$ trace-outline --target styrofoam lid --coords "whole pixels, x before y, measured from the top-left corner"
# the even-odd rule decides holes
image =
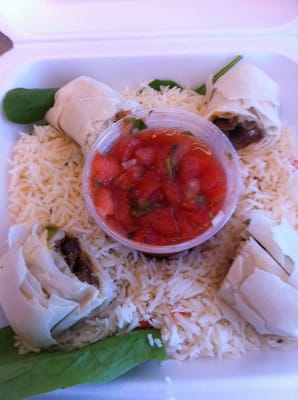
[[[17,40],[42,40],[46,39],[107,37],[139,35],[182,34],[204,34],[213,35],[223,31],[227,33],[238,31],[242,33],[277,30],[288,33],[297,29],[298,5],[297,0],[252,0],[248,1],[228,0],[133,0],[11,0],[0,0],[1,9],[0,22],[3,30]]]

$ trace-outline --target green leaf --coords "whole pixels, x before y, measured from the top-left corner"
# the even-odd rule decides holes
[[[137,131],[143,130],[147,128],[147,126],[143,119],[134,117],[125,117],[124,120],[126,122],[132,123],[132,128],[131,126],[132,131],[135,130],[139,130]]]
[[[194,136],[192,132],[188,130],[181,132],[183,135],[190,136]]]
[[[174,143],[171,147],[169,153],[169,155],[172,155],[178,148],[179,147],[177,143]]]
[[[55,98],[55,94],[58,89],[54,88],[46,89],[34,89],[16,88],[7,92],[3,100],[3,110],[8,120],[16,123],[20,123],[24,124],[37,122],[43,119],[46,113],[54,104]]]
[[[241,55],[236,56],[231,62],[224,66],[223,68],[213,75],[212,82],[214,83],[228,71],[244,57]],[[206,91],[206,85],[204,84],[199,87],[193,90],[197,93],[201,95],[205,95]]]
[[[203,204],[206,202],[206,197],[204,195],[200,194],[196,196],[196,199],[198,203]]]
[[[172,180],[174,176],[173,169],[172,167],[170,158],[166,158],[166,168],[168,175],[169,179],[171,179]]]
[[[158,91],[162,88],[160,87],[166,87],[173,88],[175,87],[183,89],[183,87],[179,85],[179,84],[174,81],[170,80],[165,80],[155,79],[148,84],[149,86],[157,91]]]
[[[147,127],[147,126],[143,120],[141,119],[135,118],[133,122],[133,129],[142,130],[146,129]]]
[[[139,329],[123,335],[109,337],[80,349],[68,352],[56,351],[44,351],[40,353],[31,353],[20,356],[14,346],[14,332],[9,328],[2,328],[0,332],[0,399],[16,400],[38,394],[83,383],[100,383],[109,382],[147,360],[166,360],[166,354],[165,347],[151,346],[148,339],[149,333],[154,338],[160,339],[160,332],[155,329]]]

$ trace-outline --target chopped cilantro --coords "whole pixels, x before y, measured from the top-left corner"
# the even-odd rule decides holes
[[[136,231],[132,231],[128,232],[127,237],[129,238],[127,239],[131,239],[136,235]]]
[[[146,201],[144,205],[140,206],[137,199],[133,198],[130,201],[131,210],[133,214],[137,217],[141,216],[149,212],[153,209],[160,208],[164,207],[163,206],[161,203],[155,202]]]
[[[174,143],[171,147],[169,154],[171,155],[172,154],[178,149],[178,144],[176,143]]]
[[[169,179],[173,179],[174,176],[173,169],[172,167],[170,158],[167,158],[166,161],[166,167]]]
[[[102,182],[100,182],[96,177],[94,182],[96,187],[102,187],[103,186]]]
[[[194,136],[192,132],[187,130],[185,131],[183,131],[182,134],[188,136]]]
[[[127,117],[123,119],[125,120],[123,121],[127,122],[131,122],[132,124],[132,130],[135,129],[141,131],[139,130],[143,130],[147,128],[147,126],[143,120],[144,119],[132,117]]]
[[[205,196],[201,194],[202,195],[197,195],[196,198],[197,202],[202,204],[205,203],[206,199],[206,198]]]

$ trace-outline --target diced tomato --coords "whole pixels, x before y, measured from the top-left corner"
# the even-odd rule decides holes
[[[116,219],[114,215],[110,216],[108,216],[105,218],[105,222],[114,230],[118,233],[124,236],[127,236],[127,231],[128,233],[126,226],[120,221]]]
[[[168,239],[171,239],[172,236],[177,236],[179,233],[179,228],[174,212],[173,208],[167,207],[169,208],[157,208],[138,218],[139,222],[146,226],[148,224],[152,229]]]
[[[181,209],[177,217],[178,222],[180,230],[180,236],[186,239],[190,239],[193,238],[195,230],[191,222],[191,217],[188,212],[185,212],[185,210]]]
[[[151,326],[150,322],[147,320],[140,320],[139,323],[139,327],[143,329],[150,328]]]
[[[156,149],[152,146],[141,146],[136,148],[134,154],[137,159],[139,163],[139,164],[144,165],[148,167],[149,166],[154,162],[156,155]]]
[[[194,154],[186,153],[182,159],[180,163],[178,172],[178,176],[181,181],[184,181],[189,179],[196,178],[199,176],[200,166],[200,159],[196,156],[198,155]]]
[[[192,150],[186,153],[185,153],[181,160],[178,172],[178,175],[181,180],[185,180],[199,177],[205,170],[205,169],[209,167],[212,161],[210,155],[200,154],[198,150]]]
[[[221,171],[215,166],[211,167],[213,168],[206,168],[200,177],[200,189],[203,193],[208,191],[216,185],[221,178]]]
[[[226,191],[226,186],[224,180],[223,182],[219,182],[210,189],[208,191],[208,198],[206,195],[206,197],[210,211],[212,214],[216,214],[220,209],[222,206],[224,197],[223,195]]]
[[[135,136],[126,135],[122,137],[121,137],[117,143],[116,143],[111,152],[111,154],[121,162],[126,161],[131,158],[133,157],[134,149],[142,142],[139,138]]]
[[[113,196],[111,190],[108,189],[104,187],[99,187],[94,196],[94,204],[99,215],[103,218],[105,218],[110,215],[113,215],[114,211],[114,203]]]
[[[97,181],[98,184],[105,184],[110,181],[121,172],[121,165],[117,159],[108,155],[104,155],[98,152],[96,153],[92,163],[93,179]]]
[[[189,221],[192,225],[197,231],[206,229],[210,226],[211,222],[211,219],[209,213],[208,207],[204,205],[196,205],[198,206],[194,209],[190,211],[185,210],[186,215],[188,212],[189,220]]]
[[[157,176],[153,172],[149,171],[144,173],[142,177],[135,186],[134,189],[135,196],[140,200],[150,200],[154,194],[156,192],[160,189],[161,185],[161,183],[158,176]]]
[[[181,187],[177,180],[168,180],[164,182],[163,186],[163,190],[165,197],[169,203],[174,204],[178,204],[182,201]]]
[[[139,165],[135,165],[125,170],[115,179],[115,183],[120,189],[125,190],[129,190],[138,182],[141,177],[143,173],[143,167]]]
[[[126,221],[129,217],[130,205],[125,192],[117,188],[113,191],[114,208],[115,212],[114,213],[114,218],[122,223]]]
[[[141,227],[143,228],[139,228],[133,229],[129,231],[127,236],[131,239],[136,241],[148,244],[159,244],[160,239],[156,232],[155,232],[149,227]]]
[[[200,179],[198,178],[187,179],[183,184],[183,195],[184,199],[189,200],[194,199],[195,196],[197,196],[200,190]]]

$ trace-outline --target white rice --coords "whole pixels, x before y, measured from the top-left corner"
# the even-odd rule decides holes
[[[14,223],[49,223],[61,226],[79,235],[117,285],[117,295],[115,300],[69,330],[59,338],[59,347],[66,349],[80,347],[109,335],[130,331],[138,326],[143,320],[160,329],[169,357],[180,360],[204,356],[219,357],[236,356],[263,346],[276,347],[288,347],[291,343],[285,340],[280,344],[277,337],[259,334],[239,317],[228,321],[217,297],[217,290],[230,265],[245,234],[246,222],[254,209],[264,209],[271,213],[278,222],[284,215],[297,230],[298,226],[298,190],[298,177],[291,135],[285,129],[277,143],[267,141],[265,146],[254,144],[240,153],[243,188],[239,204],[231,220],[213,239],[187,253],[167,259],[147,258],[144,254],[129,250],[103,234],[89,217],[81,193],[81,174],[84,160],[76,144],[67,137],[48,126],[36,127],[32,136],[22,134],[15,147],[15,153],[10,165],[9,211]],[[138,89],[124,91],[127,96],[138,101],[148,108],[179,107],[196,112],[201,103],[201,97],[192,92],[176,89],[166,89],[158,93],[142,84]],[[162,342],[156,342],[153,337],[147,339],[158,347]]]

